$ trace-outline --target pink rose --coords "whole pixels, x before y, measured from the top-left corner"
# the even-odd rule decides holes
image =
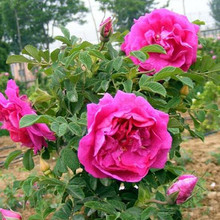
[[[36,154],[44,145],[46,148],[47,144],[45,138],[49,140],[56,140],[54,135],[45,124],[35,124],[31,126],[24,128],[19,128],[19,122],[21,118],[25,115],[30,114],[36,114],[34,110],[32,109],[31,104],[28,100],[27,96],[23,95],[19,97],[19,88],[13,80],[9,80],[7,86],[5,93],[8,97],[8,99],[5,98],[1,92],[0,95],[0,120],[3,124],[2,129],[6,129],[9,131],[11,139],[15,142],[21,142],[23,145],[33,149]]]
[[[111,17],[109,17],[100,24],[100,30],[99,28],[100,33],[101,37],[100,35],[100,40],[104,42],[106,42],[110,39],[109,38],[113,32],[112,21]]]
[[[87,104],[88,128],[88,134],[82,138],[79,144],[78,155],[80,162],[85,166],[85,170],[96,178],[113,178],[121,181],[134,182],[140,181],[148,172],[150,168],[163,168],[167,160],[167,155],[171,147],[172,138],[171,137],[167,130],[167,125],[169,118],[168,114],[155,109],[142,97],[136,97],[134,94],[118,91],[114,98],[109,94],[107,92],[98,104]]]
[[[212,58],[214,60],[218,57],[215,55],[213,55]]]
[[[177,182],[176,182],[168,189],[167,194],[168,195],[170,195],[176,192],[179,192],[177,198],[175,202],[178,204],[184,203],[191,195],[192,192],[198,180],[198,178],[196,176],[188,174],[189,175],[183,175],[178,178]]]
[[[0,212],[2,215],[2,220],[22,220],[21,214],[20,213],[9,210],[4,209],[0,208]]]
[[[201,45],[200,43],[198,46],[198,49],[202,49],[203,47],[202,43]]]
[[[171,66],[178,67],[185,71],[189,69],[190,65],[194,63],[196,60],[198,42],[198,38],[197,34],[199,30],[199,26],[191,23],[188,21],[187,17],[165,9],[157,9],[151,13],[141,17],[137,20],[133,21],[136,23],[132,27],[130,32],[125,36],[125,41],[121,47],[128,57],[131,51],[139,50],[143,47],[153,44],[159,44],[166,50],[167,54],[150,53],[150,58],[143,62],[132,56],[131,58],[135,65],[140,65],[140,69],[145,70],[151,70],[155,69],[156,72],[167,66]]]

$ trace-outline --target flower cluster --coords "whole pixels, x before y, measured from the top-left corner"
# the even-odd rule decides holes
[[[55,137],[54,135],[45,124],[35,124],[31,126],[24,128],[19,128],[19,122],[22,117],[29,114],[36,114],[34,110],[32,109],[31,104],[28,100],[27,95],[19,95],[19,88],[13,80],[9,80],[7,84],[7,88],[5,92],[8,98],[7,100],[0,92],[0,122],[4,123],[1,128],[9,131],[11,139],[15,142],[21,142],[23,145],[33,149],[36,154],[44,146],[48,146],[44,138],[54,141]]]

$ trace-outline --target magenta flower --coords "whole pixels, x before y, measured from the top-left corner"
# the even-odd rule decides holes
[[[133,94],[120,91],[118,91],[114,98],[109,94],[107,92],[98,104],[87,104],[88,134],[82,138],[79,144],[78,155],[80,161],[84,166],[86,171],[97,178],[111,178],[123,181],[132,182],[140,181],[148,172],[150,168],[163,168],[167,160],[167,156],[171,146],[172,139],[167,130],[167,125],[169,118],[168,114],[155,109],[142,97],[138,97]]]
[[[218,57],[215,55],[213,55],[212,58],[214,60]]]
[[[35,124],[31,126],[24,128],[19,128],[19,122],[22,117],[29,114],[36,114],[34,110],[32,109],[31,104],[28,100],[26,95],[19,96],[19,88],[13,80],[9,80],[7,86],[5,93],[7,95],[8,99],[5,98],[1,92],[0,95],[0,120],[3,124],[1,128],[9,131],[11,139],[15,142],[21,142],[25,146],[33,149],[36,154],[43,146],[47,146],[45,139],[54,141],[55,137],[54,135],[45,124]]]
[[[100,25],[100,30],[99,28],[100,33],[101,37],[100,35],[100,40],[104,42],[106,42],[110,39],[109,38],[113,32],[112,21],[111,17],[108,17],[107,19],[103,21]]]
[[[198,180],[198,178],[197,177],[193,175],[187,174],[188,175],[183,175],[179,177],[177,181],[167,190],[167,195],[171,195],[174,193],[178,192],[178,193],[175,203],[179,204],[183,203],[190,197],[195,186]]]
[[[140,65],[140,70],[152,70],[154,69],[156,73],[163,68],[167,66],[172,66],[181,68],[183,71],[187,71],[191,65],[196,61],[198,42],[198,38],[197,34],[199,30],[199,26],[191,23],[188,21],[187,17],[165,9],[158,9],[149,14],[146,14],[135,21],[134,25],[131,27],[131,31],[125,36],[125,40],[121,47],[128,57],[130,52],[138,50],[148,45],[157,44],[161,45],[166,51],[166,54],[150,53],[150,58],[143,62],[134,57],[131,58],[135,65]]]
[[[201,45],[200,43],[198,46],[198,49],[202,49],[203,47],[202,43]]]
[[[9,210],[4,209],[0,208],[0,212],[2,215],[2,220],[22,220],[21,214],[20,213]]]

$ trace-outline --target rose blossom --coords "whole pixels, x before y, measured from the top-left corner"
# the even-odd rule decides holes
[[[215,55],[213,55],[212,58],[214,60],[218,57]]]
[[[175,202],[178,204],[180,204],[184,202],[190,197],[193,190],[198,180],[198,178],[197,177],[193,175],[187,174],[188,175],[183,175],[179,177],[177,181],[168,189],[167,194],[168,195],[170,195],[176,192],[179,192],[177,198]]]
[[[0,92],[0,120],[3,124],[2,129],[6,129],[9,131],[11,139],[15,142],[21,142],[25,146],[30,147],[28,148],[33,148],[35,153],[40,150],[43,146],[47,146],[45,139],[46,138],[49,140],[56,140],[54,135],[45,124],[35,124],[31,126],[23,128],[19,128],[19,122],[22,117],[29,114],[36,114],[32,108],[30,103],[26,95],[19,96],[19,88],[13,80],[9,80],[7,84],[7,88],[5,92],[8,98],[7,100]]]
[[[2,215],[2,220],[22,220],[21,214],[20,213],[9,210],[4,209],[0,208],[0,212]]]
[[[150,57],[144,63],[134,57],[130,57],[134,63],[134,64],[139,65],[141,70],[151,70],[155,69],[156,72],[167,66],[172,66],[181,68],[183,71],[187,71],[192,63],[196,61],[197,48],[198,44],[198,38],[197,34],[199,30],[199,26],[195,24],[190,23],[186,17],[166,9],[158,9],[149,14],[145,14],[145,16],[141,16],[138,20],[134,20],[135,24],[131,27],[131,31],[125,36],[125,41],[121,47],[128,57],[131,51],[139,50],[143,47],[153,44],[159,44],[166,50],[166,54],[150,53]]]
[[[87,105],[88,129],[88,134],[82,138],[79,144],[78,155],[80,162],[85,166],[85,170],[96,178],[112,178],[123,181],[134,182],[140,181],[148,172],[150,168],[163,168],[167,160],[167,155],[171,147],[172,138],[171,137],[167,130],[167,125],[169,118],[168,114],[155,109],[142,97],[136,97],[134,94],[118,91],[114,98],[109,94],[107,92],[97,105],[93,103]]]
[[[100,40],[106,42],[110,39],[109,38],[113,31],[112,22],[111,17],[108,17],[107,19],[103,21],[100,25],[100,30],[99,28],[100,33],[101,37],[100,35]]]

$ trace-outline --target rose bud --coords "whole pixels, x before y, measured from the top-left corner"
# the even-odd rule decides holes
[[[50,166],[46,161],[41,158],[40,159],[40,169],[42,172],[46,172],[46,171],[50,170]]]
[[[185,96],[189,94],[189,87],[187,85],[183,85],[183,86],[180,91],[181,96],[182,95],[186,95]]]
[[[214,60],[218,57],[215,55],[213,55],[212,58]]]
[[[168,199],[167,199],[170,204],[181,204],[188,200],[189,199],[196,184],[198,180],[198,178],[197,177],[193,175],[187,174],[188,175],[183,175],[179,177],[177,181],[167,190]]]
[[[9,210],[4,209],[0,208],[0,212],[2,215],[2,220],[22,220],[21,214],[20,213]]]
[[[100,40],[103,42],[108,42],[109,40],[109,38],[113,32],[112,21],[111,17],[109,17],[100,24],[100,30],[99,28],[100,34]]]

